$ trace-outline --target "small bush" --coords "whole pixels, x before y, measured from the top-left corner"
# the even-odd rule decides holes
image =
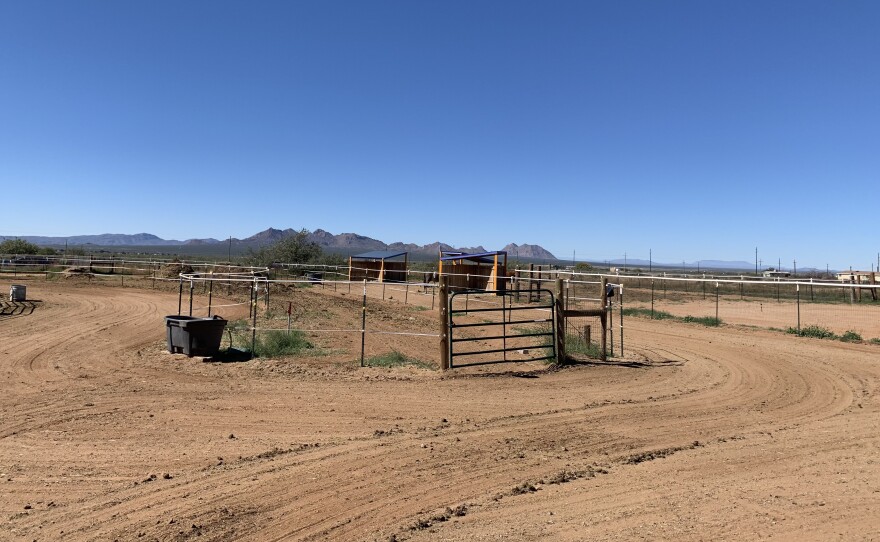
[[[830,330],[821,326],[815,325],[809,325],[811,326],[804,327],[800,329],[789,327],[786,332],[792,334],[802,337],[818,338],[823,339],[834,339],[838,337]]]
[[[305,335],[301,331],[293,330],[289,333],[285,331],[279,331],[275,330],[266,332],[258,335],[256,342],[254,355],[258,357],[278,357],[286,355],[294,355],[315,347],[305,338]]]
[[[848,330],[842,335],[838,339],[845,342],[862,342],[862,336],[858,333],[854,331]]]
[[[657,320],[670,319],[675,319],[675,316],[665,311],[654,310],[652,315],[651,309],[638,307],[632,307],[630,308],[624,308],[622,312],[624,316],[632,316],[652,318]]]
[[[880,345],[880,338],[873,338],[868,341],[872,344]]]
[[[421,368],[431,368],[430,365],[424,362],[407,356],[393,349],[392,352],[371,357],[365,360],[365,365],[375,367],[397,367],[409,365]]]
[[[707,326],[712,327],[717,327],[721,325],[721,320],[717,318],[713,317],[696,317],[688,315],[681,319],[685,322],[692,323],[696,323]]]

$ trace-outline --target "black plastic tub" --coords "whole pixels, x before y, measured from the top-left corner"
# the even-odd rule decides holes
[[[167,346],[170,353],[183,353],[190,357],[195,356],[212,356],[217,354],[219,350],[223,332],[228,321],[218,316],[211,318],[201,318],[178,315],[171,315],[165,317],[167,332]]]

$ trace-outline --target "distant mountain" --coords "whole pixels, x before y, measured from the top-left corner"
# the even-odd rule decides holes
[[[204,239],[189,239],[184,241],[183,245],[209,245],[218,244],[224,242],[213,238],[208,238]]]
[[[233,239],[234,242],[244,244],[255,246],[265,246],[273,244],[288,236],[294,235],[297,232],[290,228],[283,230],[279,230],[271,227],[267,229],[242,240]]]
[[[136,234],[114,234],[82,235],[66,237],[24,236],[0,236],[0,241],[19,238],[41,246],[83,245],[88,244],[102,246],[170,246],[184,244],[180,241],[174,240],[165,240],[148,233],[140,233]]]
[[[502,250],[507,252],[509,257],[512,256],[518,258],[556,260],[556,257],[544,248],[538,245],[527,244],[519,245],[512,243],[504,247]]]
[[[209,245],[230,242],[239,247],[259,247],[271,245],[287,237],[297,234],[298,230],[290,228],[282,230],[271,227],[244,239],[217,240],[213,238],[191,239],[184,241],[162,239],[152,234],[144,233],[131,235],[125,234],[109,234],[62,237],[50,237],[32,236],[10,237],[0,236],[0,242],[6,239],[20,238],[35,244],[45,246],[84,245],[88,244],[107,247],[138,246],[156,246]],[[458,251],[472,253],[488,252],[483,246],[455,248],[439,241],[425,245],[399,242],[388,244],[376,239],[354,233],[333,234],[322,229],[318,229],[308,234],[308,240],[314,242],[325,249],[349,252],[358,251],[389,250],[436,256],[440,251]],[[538,245],[519,245],[512,243],[501,249],[507,251],[510,257],[530,259],[555,260],[555,256]]]
[[[354,233],[343,233],[338,235],[334,235],[322,229],[317,229],[309,235],[309,240],[314,242],[323,247],[328,248],[351,249],[376,250],[384,250],[388,249],[388,245],[381,241]]]

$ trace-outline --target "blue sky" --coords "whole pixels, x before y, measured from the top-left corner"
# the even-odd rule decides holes
[[[218,2],[0,1],[0,182],[7,199],[0,217],[0,235],[59,235],[150,232],[165,238],[248,236],[271,226],[360,233],[383,240],[499,248],[508,242],[540,244],[562,258],[605,260],[624,256],[670,262],[708,259],[753,261],[756,246],[763,261],[786,265],[870,268],[880,250],[877,218],[880,153],[880,2],[714,2],[696,1],[549,2],[487,1]]]

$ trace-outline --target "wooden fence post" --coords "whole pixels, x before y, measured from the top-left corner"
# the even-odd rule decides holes
[[[565,347],[565,292],[563,279],[557,277],[555,292],[555,321],[556,327],[555,331],[556,349],[556,362],[559,364],[565,363],[566,358]]]
[[[440,364],[441,370],[447,370],[450,368],[449,345],[448,304],[448,276],[442,274],[439,278],[439,297],[438,302],[439,306],[440,332]]]

